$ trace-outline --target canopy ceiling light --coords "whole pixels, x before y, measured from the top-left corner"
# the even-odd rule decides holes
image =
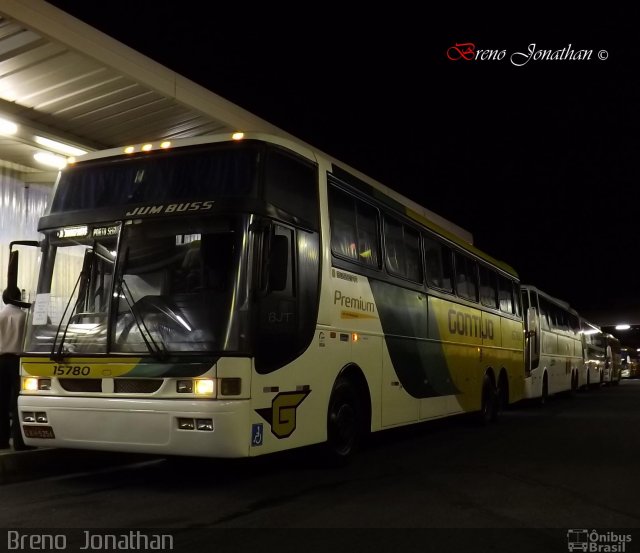
[[[39,163],[43,165],[61,170],[66,166],[67,162],[65,158],[48,152],[36,152],[33,157]]]
[[[68,155],[73,156],[79,156],[87,153],[87,151],[80,148],[41,136],[35,135],[35,140],[38,144],[47,148],[55,151],[59,153]]]
[[[0,134],[7,135],[13,135],[17,133],[18,129],[18,125],[4,118],[0,118]]]

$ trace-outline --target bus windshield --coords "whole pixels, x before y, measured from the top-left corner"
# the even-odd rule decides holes
[[[51,352],[52,357],[76,354],[125,353],[160,357],[175,353],[200,352],[247,352],[248,329],[247,234],[251,215],[198,218],[177,218],[166,220],[138,220],[87,230],[86,236],[66,237],[67,228],[48,231],[41,266],[40,285],[37,302],[28,330],[27,352]]]

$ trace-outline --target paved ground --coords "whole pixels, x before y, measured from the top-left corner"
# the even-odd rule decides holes
[[[322,466],[315,448],[262,459],[236,461],[196,460],[172,461],[159,458],[58,450],[25,452],[4,457],[6,483],[0,490],[0,526],[7,528],[144,528],[193,529],[181,535],[182,544],[199,541],[198,528],[262,528],[270,532],[225,534],[232,541],[255,544],[279,543],[278,528],[369,529],[360,539],[369,540],[384,528],[447,529],[428,533],[430,541],[443,545],[457,539],[480,550],[496,550],[496,539],[503,550],[566,551],[566,529],[628,529],[640,526],[640,479],[636,477],[640,450],[640,381],[624,381],[621,385],[580,393],[571,397],[554,397],[545,408],[523,404],[504,413],[498,423],[482,429],[465,416],[379,434],[349,467],[339,469]],[[310,533],[326,545],[339,536],[341,544],[360,543],[355,531]],[[381,544],[387,536],[396,544],[400,534],[380,534]],[[625,553],[640,545],[640,531],[636,542],[626,547]],[[13,469],[6,470],[6,459],[12,459]],[[419,544],[426,534],[415,535]],[[203,540],[210,541],[212,536],[205,532]]]

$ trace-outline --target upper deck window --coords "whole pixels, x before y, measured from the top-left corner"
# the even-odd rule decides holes
[[[131,157],[112,158],[86,162],[63,171],[53,199],[51,213],[79,210],[89,210],[118,205],[122,206],[140,204],[158,204],[174,201],[213,200],[220,198],[245,197],[258,197],[258,164],[262,148],[256,144],[221,144],[194,149],[172,150]]]

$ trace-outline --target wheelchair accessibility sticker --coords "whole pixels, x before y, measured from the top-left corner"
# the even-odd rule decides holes
[[[257,446],[261,446],[263,443],[263,423],[252,424],[252,433],[251,444],[253,447]]]

